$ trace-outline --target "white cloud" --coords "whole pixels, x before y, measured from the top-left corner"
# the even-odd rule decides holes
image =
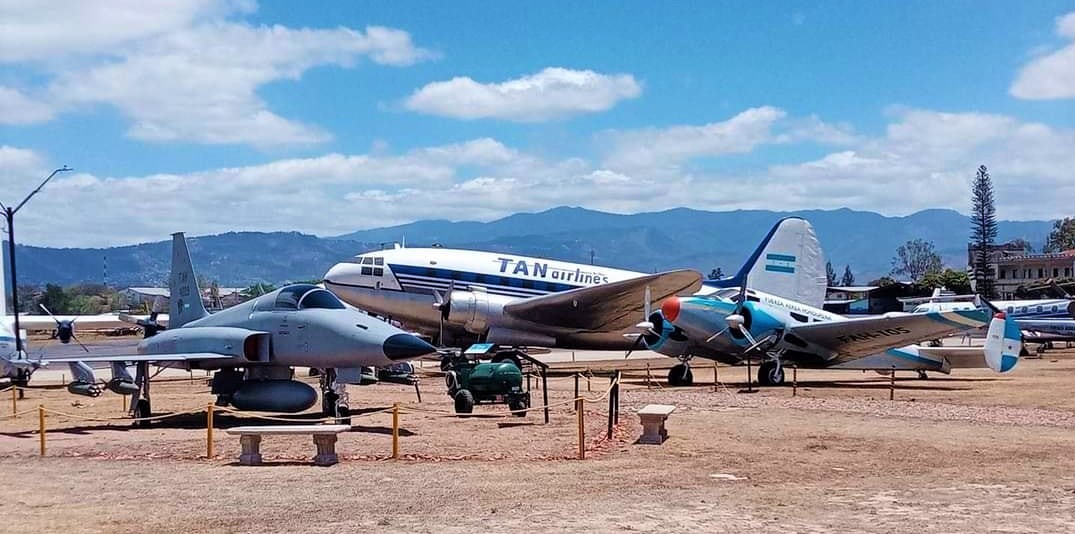
[[[53,117],[53,109],[48,105],[30,98],[17,89],[0,86],[0,124],[10,124],[14,125],[29,124],[47,121]]]
[[[927,208],[969,209],[968,186],[979,163],[989,165],[996,186],[998,214],[1004,218],[1051,218],[1070,214],[1069,198],[1075,198],[1075,183],[1069,177],[1075,165],[1075,131],[989,114],[902,109],[891,112],[892,119],[882,136],[838,138],[851,144],[821,156],[791,163],[729,171],[698,170],[669,164],[614,168],[601,161],[582,157],[549,158],[485,138],[394,153],[384,145],[367,154],[332,154],[182,174],[112,177],[81,174],[59,176],[23,215],[22,233],[28,243],[70,246],[100,246],[161,239],[175,231],[203,234],[235,230],[294,230],[329,235],[423,219],[487,220],[520,211],[537,211],[560,205],[577,205],[619,213],[658,210],[682,206],[704,209],[816,209],[850,207],[899,216]],[[706,153],[736,154],[762,142],[807,144],[800,132],[814,130],[815,121],[786,118],[776,109],[746,113],[756,119],[730,128],[736,135],[760,131],[745,142],[710,133],[710,137],[727,140],[727,146],[714,142],[703,144]],[[31,150],[0,146],[0,189],[27,192],[56,164]],[[56,228],[95,228],[93,234],[60,231]],[[774,126],[758,117],[780,117]]]
[[[668,127],[606,132],[601,135],[607,147],[605,164],[614,168],[628,168],[635,169],[668,167],[674,168],[693,158],[722,156],[732,154],[749,153],[762,144],[802,142],[812,142],[828,144],[847,144],[855,142],[856,138],[848,125],[836,125],[825,123],[815,116],[789,119],[786,111],[769,106],[746,109],[727,120],[700,125],[679,125]]]
[[[0,55],[0,61],[15,62],[33,61],[55,75],[38,100],[47,100],[51,107],[68,110],[104,103],[114,106],[131,121],[129,136],[151,142],[187,141],[211,144],[248,144],[264,146],[319,143],[332,137],[318,127],[276,115],[256,93],[261,86],[278,80],[297,80],[310,68],[325,65],[351,67],[364,58],[381,65],[404,66],[433,57],[433,53],[414,45],[408,32],[385,27],[318,29],[259,26],[228,20],[231,15],[251,12],[256,6],[251,2],[165,2],[157,12],[134,3],[117,1],[107,5],[82,1],[65,7],[48,3],[28,6],[25,13],[2,24],[15,35],[80,33],[78,26],[102,23],[83,37],[52,40],[34,40]],[[66,15],[63,22],[53,22],[50,18],[67,7],[86,18],[79,22]],[[79,61],[68,61],[64,68],[46,66],[77,54]]]
[[[581,114],[606,111],[622,100],[638,97],[642,91],[641,85],[629,74],[603,74],[588,70],[574,70],[562,68],[547,68],[537,73],[500,83],[480,83],[468,77],[458,77],[445,81],[431,83],[415,91],[403,104],[410,110],[435,115],[467,120],[488,118],[522,122],[539,122]]]
[[[1038,100],[1075,98],[1075,11],[1057,19],[1057,35],[1072,41],[1065,46],[1035,59],[1023,67],[1009,90],[1016,98]]]
[[[40,60],[52,61],[69,56],[81,56],[110,52],[113,47],[187,27],[196,20],[219,17],[236,12],[252,12],[256,7],[253,1],[181,0],[7,0],[0,4],[0,61],[5,62]]]

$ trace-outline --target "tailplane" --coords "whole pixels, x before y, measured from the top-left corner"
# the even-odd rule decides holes
[[[827,280],[824,255],[819,241],[811,224],[801,217],[788,217],[778,221],[735,276],[725,280],[707,281],[706,285],[716,287],[740,287],[744,278],[750,288],[822,309],[827,288]]]
[[[169,328],[178,328],[189,322],[208,316],[208,312],[204,307],[184,235],[181,231],[173,235],[172,260],[169,287],[170,292],[169,305]]]
[[[1019,327],[1015,320],[1006,316],[1004,312],[997,312],[991,321],[988,330],[984,348],[986,364],[993,370],[999,373],[1006,373],[1015,368],[1019,360],[1019,355],[1022,349],[1022,335]]]

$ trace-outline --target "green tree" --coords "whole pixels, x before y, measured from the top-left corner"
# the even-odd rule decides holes
[[[995,211],[993,185],[986,166],[980,165],[974,180],[972,190],[972,214],[971,218],[972,228],[971,238],[976,249],[973,265],[975,288],[978,294],[991,299],[994,295],[994,273],[989,264],[990,253],[998,233]]]
[[[907,277],[913,282],[917,282],[926,274],[931,272],[940,271],[942,266],[941,259],[932,242],[918,238],[907,242],[897,248],[896,255],[892,260],[892,274]]]
[[[68,308],[68,296],[61,286],[53,284],[47,284],[43,293],[38,302],[48,308],[54,314],[64,314],[69,313]]]
[[[884,276],[878,279],[871,280],[868,285],[878,287],[884,287],[895,284],[896,282],[892,277]]]
[[[829,287],[833,287],[837,285],[837,276],[835,271],[832,266],[831,261],[826,261],[826,268],[827,284]]]
[[[943,271],[935,271],[925,274],[916,285],[925,292],[929,291],[936,288],[945,288],[959,294],[966,294],[971,292],[970,276],[966,272],[948,268]]]
[[[845,265],[845,270],[841,279],[840,285],[846,287],[853,286],[855,282],[855,279],[849,265]]]
[[[1048,237],[1042,252],[1053,253],[1075,249],[1075,218],[1065,217],[1064,219],[1055,221],[1053,228]]]

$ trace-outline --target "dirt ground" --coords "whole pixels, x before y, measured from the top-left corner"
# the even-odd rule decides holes
[[[39,457],[36,413],[0,421],[0,465],[9,481],[0,509],[5,522],[0,532],[334,532],[370,529],[376,532],[578,532],[582,531],[869,532],[1075,532],[1075,408],[1070,377],[1075,376],[1075,351],[1056,351],[1039,360],[1025,359],[1010,376],[967,370],[923,380],[897,376],[894,402],[889,400],[889,377],[860,372],[798,371],[797,397],[789,386],[742,394],[746,369],[721,367],[714,387],[712,367],[696,365],[694,388],[646,387],[644,362],[587,362],[592,367],[631,366],[622,391],[623,417],[611,441],[604,440],[607,404],[595,401],[586,407],[587,459],[577,461],[577,420],[570,405],[575,382],[569,377],[550,380],[551,422],[545,426],[540,416],[460,419],[435,413],[452,408],[439,378],[425,378],[421,405],[409,386],[351,387],[352,404],[363,414],[337,444],[342,463],[328,468],[311,467],[312,444],[305,438],[266,437],[262,447],[268,466],[237,466],[238,439],[220,429],[241,424],[263,424],[246,416],[216,416],[215,458],[206,459],[204,406],[209,400],[204,376],[170,378],[153,386],[154,411],[196,411],[140,430],[120,421],[104,423],[57,415],[47,417],[47,457]],[[75,397],[57,388],[30,390],[18,409],[40,405],[80,417],[120,417],[122,398],[107,393],[98,399]],[[640,431],[634,411],[651,402],[678,406],[668,423],[669,440],[660,446],[634,444]],[[401,402],[401,460],[391,460],[391,415],[378,411]],[[580,383],[581,394],[598,398],[608,385],[607,377]],[[651,363],[653,377],[663,379],[668,359]],[[490,415],[503,413],[503,407],[487,406],[476,411]]]

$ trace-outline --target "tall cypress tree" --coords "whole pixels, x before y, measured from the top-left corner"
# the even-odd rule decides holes
[[[989,267],[990,251],[998,234],[997,222],[995,213],[994,194],[991,178],[985,165],[980,165],[973,183],[972,194],[972,231],[971,238],[976,248],[973,266],[973,274],[977,293],[988,298],[994,298],[994,274]]]

